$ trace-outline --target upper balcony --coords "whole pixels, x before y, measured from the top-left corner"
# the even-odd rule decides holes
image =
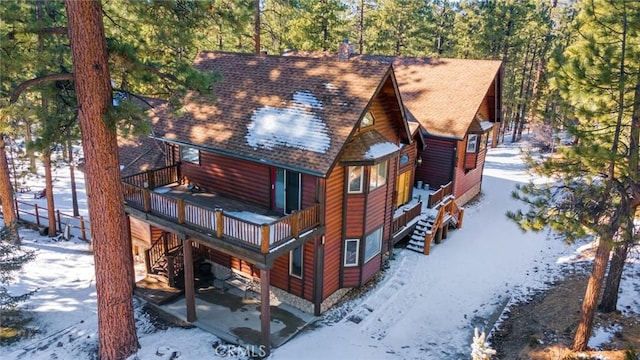
[[[127,176],[122,179],[126,209],[128,213],[137,218],[143,219],[176,233],[184,238],[189,238],[211,246],[217,249],[259,265],[270,267],[277,257],[299,246],[308,240],[323,233],[324,228],[321,224],[320,205],[316,204],[312,206],[284,216],[276,215],[269,210],[213,193],[204,192],[190,188],[180,183],[180,164]]]

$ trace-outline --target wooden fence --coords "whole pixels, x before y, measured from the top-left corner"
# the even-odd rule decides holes
[[[56,229],[60,232],[64,231],[65,227],[69,226],[71,234],[85,241],[90,241],[90,223],[82,216],[75,216],[63,213],[58,210],[55,210],[55,216],[54,220],[56,224]],[[48,212],[48,208],[15,199],[16,215],[19,220],[33,224],[39,227],[45,227],[49,226]]]

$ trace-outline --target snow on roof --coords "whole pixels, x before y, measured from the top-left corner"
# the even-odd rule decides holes
[[[365,158],[370,159],[375,159],[380,158],[398,151],[400,148],[392,142],[388,142],[373,144],[365,154]]]
[[[247,211],[233,212],[229,211],[224,214],[228,215],[257,224],[268,224],[273,222],[276,220],[272,217]]]
[[[267,106],[256,109],[251,118],[251,122],[247,124],[248,131],[246,137],[247,143],[255,149],[260,148],[271,149],[275,146],[280,145],[321,153],[325,153],[331,144],[327,126],[320,116],[313,111],[323,109],[323,103],[310,91],[302,90],[294,93],[290,106],[282,108]]]

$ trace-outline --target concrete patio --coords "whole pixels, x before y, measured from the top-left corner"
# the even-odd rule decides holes
[[[260,326],[261,328],[259,294],[249,291],[245,292],[233,287],[229,288],[209,286],[205,288],[196,289],[196,312],[197,320],[191,324],[216,336],[229,343],[244,346],[259,346],[261,339]],[[318,318],[306,313],[291,306],[271,299],[271,345],[273,349],[282,345]],[[183,321],[187,322],[187,311],[185,298],[181,297],[174,302],[157,307]]]

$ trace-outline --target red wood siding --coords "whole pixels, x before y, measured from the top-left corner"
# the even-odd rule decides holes
[[[362,280],[361,284],[365,284],[368,281],[380,270],[381,262],[381,255],[379,254],[373,258],[367,263],[364,265],[362,275]]]
[[[150,224],[138,219],[133,217],[129,217],[130,225],[130,230],[132,239],[135,239],[148,244],[150,246],[152,241],[151,234]]]
[[[402,116],[390,77],[383,86],[377,97],[373,100],[369,109],[374,118],[374,125],[371,127],[364,128],[363,131],[374,129],[380,133],[386,138],[399,145],[398,133],[400,120]],[[357,136],[357,133],[353,136]]]
[[[389,242],[391,235],[391,225],[393,218],[393,214],[395,210],[395,205],[397,173],[394,169],[398,169],[399,157],[396,157],[389,159],[389,168],[388,179],[386,187],[386,192],[384,202],[384,223],[382,247],[383,254],[387,251]]]
[[[160,228],[150,225],[150,229],[151,233],[150,232],[151,238],[151,243],[152,243],[158,239],[162,234],[164,231]]]
[[[363,229],[363,221],[365,218],[365,194],[347,194],[347,211],[345,215],[346,217],[346,238],[355,238],[362,237]]]
[[[222,195],[241,200],[263,207],[269,207],[271,186],[270,173],[269,167],[266,165],[242,160],[201,151],[201,165],[183,162],[181,168],[182,175],[192,182],[196,183],[205,190],[218,193]]]
[[[486,149],[481,151],[477,155],[477,164],[476,168],[466,171],[465,171],[463,166],[456,167],[456,173],[453,192],[456,198],[464,198],[468,200],[476,194],[465,194],[474,187],[478,190],[480,189],[476,186],[482,182],[482,175],[486,154]]]
[[[388,211],[386,208],[387,189],[394,187],[388,181],[386,185],[380,188],[376,189],[368,195],[366,217],[366,228],[365,232],[368,233],[384,224],[385,216]],[[352,208],[348,208],[350,212]]]
[[[317,191],[316,187],[318,178],[307,174],[302,174],[302,198],[301,205],[302,203],[302,208],[306,208],[318,203],[317,196]]]
[[[206,246],[201,246],[200,248],[201,252],[206,254],[206,258],[209,260],[219,264],[228,268],[231,268],[232,260],[232,256],[222,252]]]
[[[342,234],[343,199],[344,187],[344,168],[340,166],[336,166],[326,181],[326,195],[325,218],[326,229],[325,238],[324,268],[323,281],[323,290],[322,299],[325,299],[339,288],[339,277],[341,264]]]
[[[352,287],[359,286],[360,284],[360,267],[345,267],[343,271],[343,287]]]
[[[420,180],[427,184],[432,188],[436,188],[449,182],[452,181],[452,177],[454,164],[455,155],[456,140],[443,139],[441,138],[425,137],[426,148],[418,153],[423,159],[422,165],[416,169],[415,180]]]
[[[275,260],[274,265],[271,271],[270,277],[271,283],[274,286],[287,291],[289,290],[288,282],[289,278],[289,254],[287,253],[280,257]]]
[[[315,253],[314,255],[315,244],[318,239],[310,241],[304,245],[303,262],[303,291],[300,296],[310,301],[313,301],[313,292],[315,280],[315,271],[314,273],[315,265]]]

